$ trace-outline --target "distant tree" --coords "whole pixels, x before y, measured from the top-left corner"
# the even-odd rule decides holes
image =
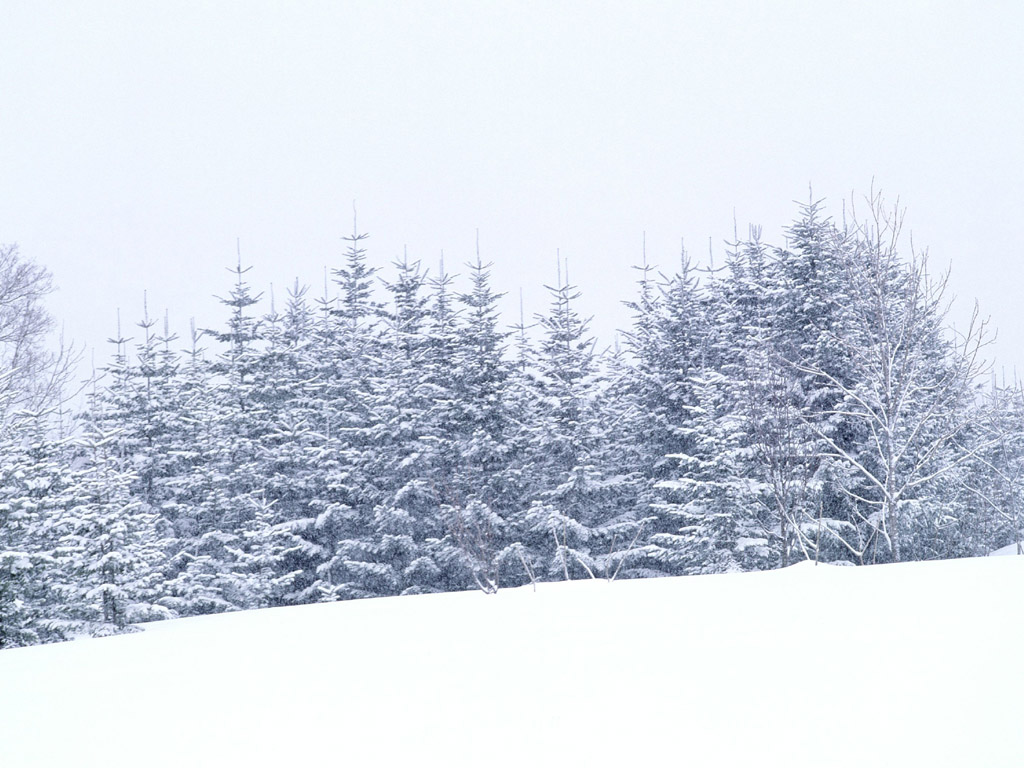
[[[17,246],[0,244],[0,410],[0,417],[23,408],[38,412],[58,406],[68,394],[66,390],[81,355],[61,341],[56,350],[47,343],[55,325],[53,319],[42,303],[54,290],[51,273],[43,267],[22,256]]]
[[[967,465],[960,479],[975,512],[969,532],[961,532],[973,538],[970,554],[980,555],[1015,543],[1017,554],[1024,554],[1024,393],[1019,382],[998,387],[993,379],[992,387],[982,400],[978,410],[979,418],[974,430],[973,441],[982,444]]]
[[[70,459],[64,439],[68,430],[65,405],[72,394],[67,389],[80,356],[61,340],[55,349],[49,338],[55,323],[42,302],[55,290],[49,271],[22,256],[15,245],[0,245],[0,646],[26,644],[61,638],[61,598],[54,586],[53,551],[57,544],[51,523],[64,502]]]

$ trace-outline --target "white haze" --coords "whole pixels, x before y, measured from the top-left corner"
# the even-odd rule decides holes
[[[560,249],[604,343],[629,319],[620,302],[628,298],[645,231],[651,261],[670,267],[683,240],[702,259],[710,237],[719,253],[734,224],[761,223],[775,240],[812,182],[840,216],[842,198],[876,184],[910,207],[908,225],[940,266],[952,262],[961,323],[976,296],[1000,328],[999,358],[1012,367],[1024,338],[1016,309],[1024,231],[1020,229],[1024,59],[1019,55],[1022,6],[1016,3],[775,3],[352,3],[223,2],[186,4],[109,0],[91,4],[7,2],[0,19],[0,242],[18,241],[24,253],[53,269],[61,289],[52,306],[68,335],[107,354],[102,340],[114,334],[118,306],[128,326],[141,316],[144,289],[154,314],[169,308],[179,333],[193,314],[207,327],[224,317],[212,295],[226,293],[237,237],[257,287],[321,281],[323,265],[337,265],[355,199],[375,262],[383,265],[403,252],[434,266],[443,250],[451,271],[472,255],[476,229],[513,321],[521,286],[528,314],[544,307]]]

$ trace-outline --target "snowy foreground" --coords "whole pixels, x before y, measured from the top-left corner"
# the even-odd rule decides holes
[[[31,766],[444,766],[732,765],[1024,766],[1024,556],[970,560],[856,568],[801,565],[779,572],[621,582],[575,582],[503,591],[496,596],[470,593],[394,598],[248,612],[152,624],[139,634],[0,652],[0,766]]]

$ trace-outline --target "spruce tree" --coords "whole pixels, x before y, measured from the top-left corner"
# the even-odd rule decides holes
[[[69,594],[62,586],[58,565],[61,554],[59,536],[55,526],[70,498],[70,460],[67,442],[53,436],[52,413],[21,411],[5,416],[0,434],[0,591],[0,648],[60,640],[79,629],[69,608]]]
[[[681,573],[686,558],[679,557],[681,520],[666,488],[661,484],[676,477],[680,468],[676,456],[694,454],[696,434],[693,427],[697,407],[695,377],[703,364],[709,333],[706,310],[689,257],[683,249],[677,271],[670,276],[657,279],[646,259],[638,269],[640,275],[638,297],[626,304],[634,312],[631,330],[625,334],[626,348],[634,362],[625,374],[625,393],[633,408],[619,434],[620,454],[634,457],[634,470],[641,479],[636,501],[640,515],[654,517],[647,525],[640,560],[633,567],[646,576]]]
[[[531,556],[530,568],[541,578],[611,577],[623,552],[632,543],[624,528],[636,526],[636,520],[623,519],[615,504],[614,484],[609,482],[611,469],[602,459],[602,414],[600,410],[600,373],[593,340],[588,335],[588,321],[581,318],[573,306],[581,294],[559,275],[559,285],[548,289],[552,297],[549,312],[536,318],[543,333],[537,358],[534,421],[530,424],[531,480],[536,488],[520,521],[522,543]]]

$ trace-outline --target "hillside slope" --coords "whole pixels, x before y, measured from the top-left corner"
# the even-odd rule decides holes
[[[1024,590],[1024,556],[858,568],[799,566],[777,572],[623,582],[577,582],[503,591],[495,596],[470,593],[394,598],[248,612],[152,624],[138,634],[0,652],[0,766],[62,766],[563,765],[901,765],[1018,766],[1024,764],[1024,623],[1020,603]]]

